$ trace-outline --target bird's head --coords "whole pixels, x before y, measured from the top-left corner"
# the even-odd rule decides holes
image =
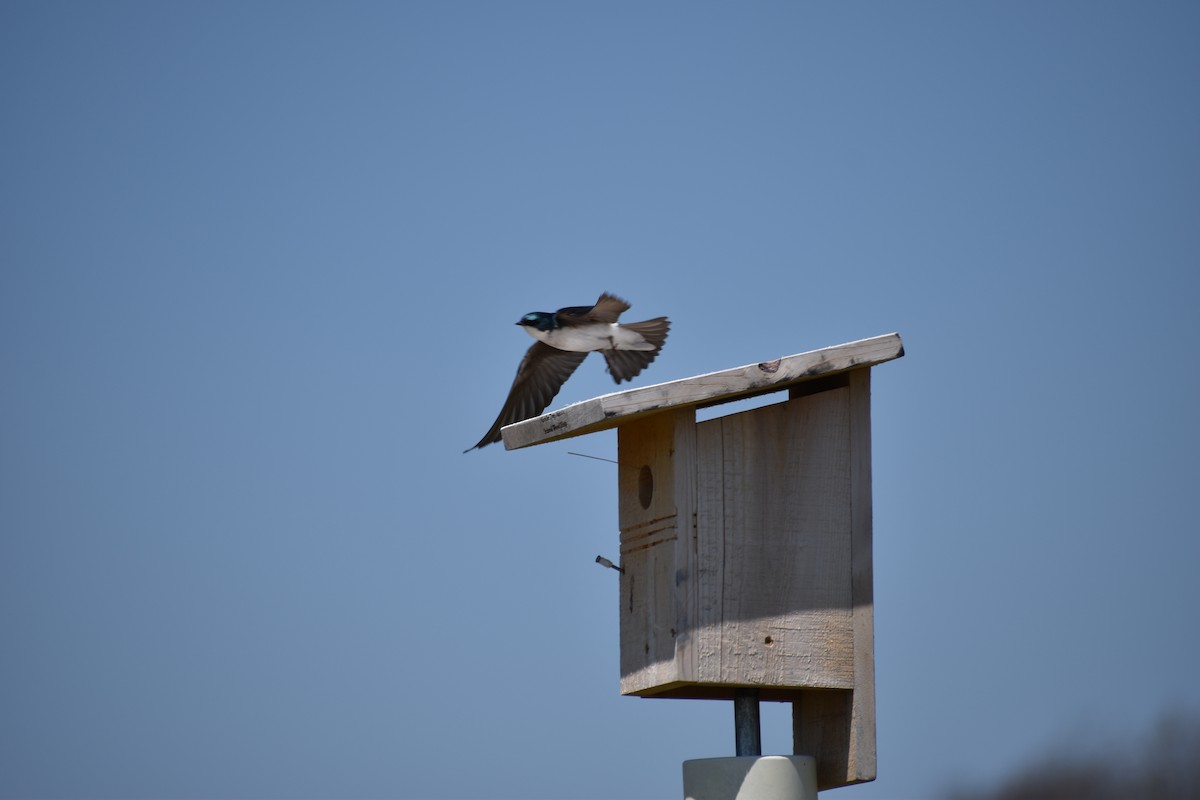
[[[535,329],[542,332],[547,332],[553,330],[558,326],[554,314],[546,312],[532,312],[523,316],[516,324]]]

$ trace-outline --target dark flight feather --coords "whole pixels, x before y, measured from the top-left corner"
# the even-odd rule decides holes
[[[538,341],[530,347],[521,362],[506,401],[494,423],[481,440],[464,453],[501,440],[501,427],[536,416],[547,407],[570,376],[587,357],[588,353],[561,350]]]

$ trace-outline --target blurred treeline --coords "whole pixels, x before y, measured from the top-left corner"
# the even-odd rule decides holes
[[[944,795],[947,800],[1119,800],[1200,800],[1200,714],[1176,712],[1164,716],[1151,731],[1134,735],[1133,740],[1108,739],[1104,744],[1065,742],[1051,749],[1045,757],[1032,763],[990,788],[957,788]]]

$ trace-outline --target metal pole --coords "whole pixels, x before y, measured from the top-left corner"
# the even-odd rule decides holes
[[[734,706],[736,749],[736,756],[762,756],[759,695],[758,689],[739,689],[734,691]]]

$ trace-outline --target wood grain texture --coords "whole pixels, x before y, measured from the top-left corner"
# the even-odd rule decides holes
[[[876,774],[876,728],[874,650],[873,562],[873,514],[871,453],[870,370],[850,372],[852,489],[851,498],[852,583],[855,687],[851,716],[851,735],[846,778],[847,783],[875,780]]]
[[[848,530],[849,473],[846,389],[706,421],[698,427],[720,430],[703,440],[720,451],[700,451],[700,462],[720,464],[718,483],[698,486],[701,497],[718,499],[711,517],[701,516],[698,527],[722,538],[722,560],[710,566],[720,569],[720,622],[711,627],[721,635],[716,647],[722,656],[716,681],[739,685],[847,687],[854,685],[849,581],[850,557]]]
[[[793,730],[794,754],[812,755],[817,761],[817,784],[820,791],[872,779],[855,777],[859,774],[852,746],[852,723],[855,691],[805,691],[797,694],[793,702]]]
[[[621,548],[620,615],[622,692],[628,693],[636,687],[652,686],[677,680],[682,668],[676,660],[687,652],[677,647],[677,637],[690,625],[686,617],[690,605],[685,596],[692,585],[678,576],[687,571],[691,552],[694,484],[693,457],[695,430],[695,410],[687,408],[631,422],[619,430],[618,443]]]
[[[850,516],[849,541],[851,550],[850,581],[854,685],[850,692],[803,691],[794,698],[793,724],[794,753],[816,756],[818,767],[818,790],[824,790],[875,779],[877,773],[876,748],[873,605],[870,386],[869,369],[848,373],[849,417],[848,439],[851,474],[849,505]]]
[[[785,357],[774,362],[750,365],[669,382],[612,393],[571,405],[503,428],[501,433],[506,449],[516,449],[612,428],[642,416],[685,406],[708,406],[784,389],[799,383],[854,369],[876,365],[904,355],[900,334],[893,333]]]

